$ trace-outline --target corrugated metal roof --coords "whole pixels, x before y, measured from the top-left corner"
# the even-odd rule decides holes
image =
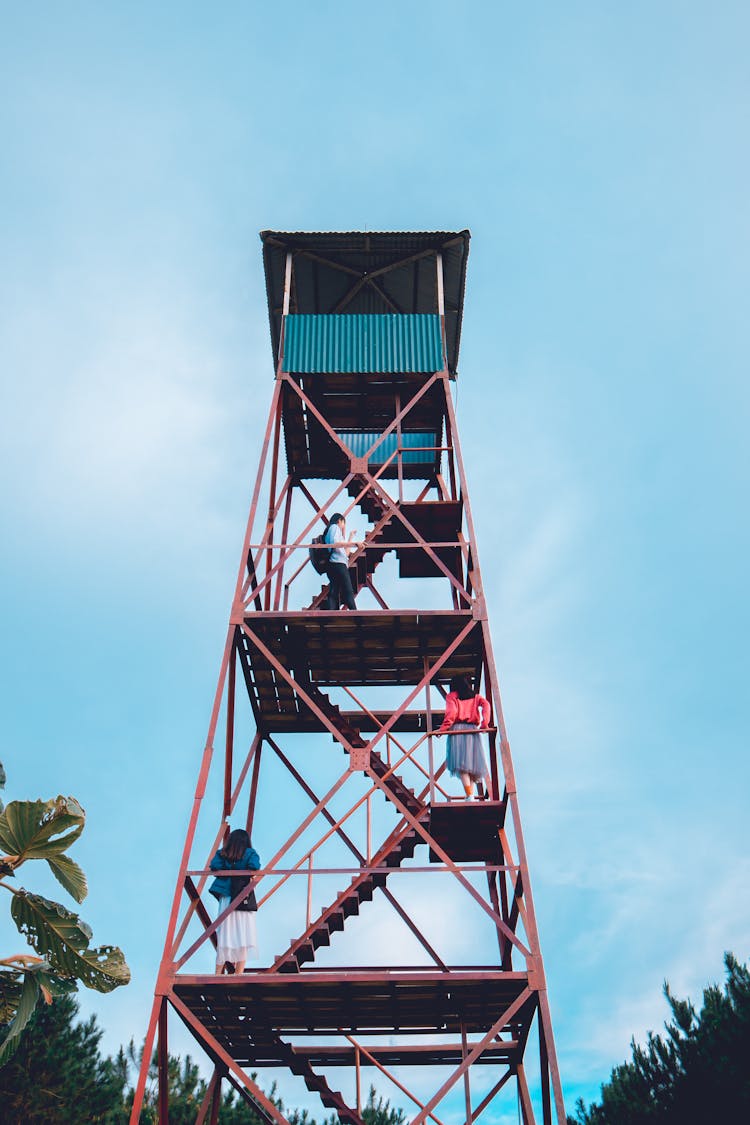
[[[285,319],[283,371],[298,373],[397,373],[430,372],[441,370],[444,365],[439,317],[435,314],[377,315],[358,314],[324,315],[294,314]]]
[[[437,435],[433,432],[418,433],[412,432],[401,434],[402,459],[404,464],[422,464],[434,462],[439,458],[439,453],[434,449],[437,445]],[[337,431],[338,435],[356,457],[364,457],[380,435],[377,431],[367,432],[351,432]],[[390,433],[379,445],[370,458],[371,465],[381,465],[396,450],[398,437],[397,433]]]
[[[374,314],[437,314],[436,253],[443,255],[447,363],[449,372],[456,375],[470,232],[465,230],[456,232],[261,232],[274,362],[278,362],[284,290],[286,252],[294,255],[290,312],[297,314],[369,313]]]

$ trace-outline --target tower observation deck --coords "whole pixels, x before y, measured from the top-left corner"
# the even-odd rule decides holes
[[[265,1122],[288,1123],[267,1091],[281,1069],[304,1084],[345,1125],[363,1125],[363,1081],[403,1109],[411,1125],[448,1120],[497,1122],[505,1112],[524,1121],[564,1124],[565,1115],[509,742],[504,723],[467,483],[452,395],[457,372],[469,233],[263,233],[262,241],[275,375],[221,667],[165,941],[131,1123],[139,1122],[149,1059],[157,1042],[160,1122],[168,1122],[168,1027],[176,1015],[205,1050],[214,1072],[195,1122],[217,1122],[222,1088],[233,1087]],[[261,949],[275,948],[238,974],[207,972],[222,915],[211,909],[209,861],[231,828],[246,827],[263,861],[254,878]],[[450,679],[463,675],[490,703],[490,720],[481,730],[491,779],[487,800],[468,800],[446,770],[440,728]],[[336,512],[359,531],[347,562],[357,609],[328,609],[330,578],[317,573],[309,550]]]

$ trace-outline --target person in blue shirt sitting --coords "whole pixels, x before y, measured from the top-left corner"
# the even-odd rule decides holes
[[[236,829],[230,833],[225,845],[217,851],[209,864],[212,871],[227,872],[216,877],[209,888],[209,893],[218,899],[220,913],[226,909],[244,886],[248,887],[248,894],[217,927],[217,951],[216,974],[221,975],[227,962],[231,964],[235,973],[243,973],[248,956],[255,958],[258,954],[255,913],[257,906],[250,876],[235,876],[230,873],[234,870],[258,870],[261,865],[259,855],[251,845],[249,834],[243,829]]]

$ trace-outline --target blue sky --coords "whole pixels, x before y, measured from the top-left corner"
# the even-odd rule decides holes
[[[121,943],[135,973],[132,986],[107,998],[84,997],[107,1030],[107,1048],[142,1033],[213,694],[272,376],[258,229],[472,229],[457,404],[567,1097],[591,1096],[636,1036],[663,1023],[662,980],[691,995],[720,974],[723,950],[750,955],[747,674],[748,286],[750,275],[748,7],[737,3],[628,4],[381,3],[378,7],[290,2],[281,10],[249,3],[2,5],[0,203],[0,398],[3,750],[11,797],[74,793],[90,814],[79,852],[92,888],[83,912],[100,940]],[[14,938],[0,919],[3,948]]]

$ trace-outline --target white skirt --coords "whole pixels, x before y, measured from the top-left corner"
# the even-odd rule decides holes
[[[257,957],[258,953],[256,929],[256,911],[233,910],[217,927],[217,962],[229,961],[235,962]],[[219,914],[229,906],[231,899],[223,896],[219,901]]]

